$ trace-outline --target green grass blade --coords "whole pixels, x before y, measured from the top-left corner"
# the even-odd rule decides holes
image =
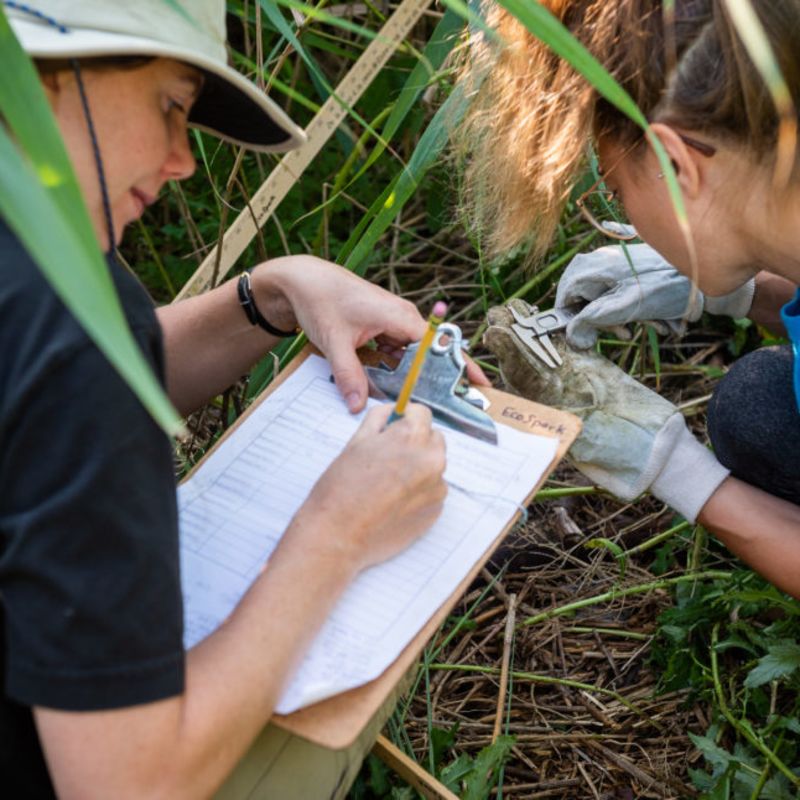
[[[381,112],[376,119],[381,119],[389,108],[389,115],[381,131],[382,138],[373,149],[360,169],[348,180],[351,158],[337,176],[331,194],[326,201],[305,214],[301,219],[319,212],[331,204],[370,169],[385,151],[421,94],[429,84],[431,79],[441,67],[453,47],[455,34],[461,29],[463,23],[458,14],[448,10],[437,25],[420,58],[402,88],[396,101]],[[365,144],[365,137],[362,136],[351,157],[357,157],[361,145]]]
[[[0,11],[0,112],[13,133],[14,141],[6,130],[0,126],[0,212],[37,262],[55,290],[100,349],[128,383],[157,422],[170,434],[181,429],[180,420],[146,362],[128,327],[106,264],[103,258],[71,166],[35,69],[15,38],[4,13]],[[13,142],[23,143],[23,154]]]
[[[325,77],[314,60],[309,54],[287,21],[283,16],[273,0],[259,0],[259,3],[267,18],[280,34],[294,49],[304,61],[312,75],[316,77],[325,92],[325,98],[333,92]]]
[[[526,0],[497,0],[499,4],[520,21],[532,35],[538,38],[582,74],[601,95],[640,126],[657,157],[666,182],[676,218],[689,250],[693,273],[697,273],[697,262],[693,239],[677,177],[664,147],[652,130],[645,116],[630,96],[579,41],[564,26],[558,19],[539,3]]]
[[[295,49],[307,65],[312,75],[318,82],[327,96],[333,96],[339,105],[377,139],[379,143],[386,147],[386,143],[379,133],[373,129],[369,123],[348,104],[336,94],[335,90],[329,83],[324,75],[302,45],[289,24],[282,15],[273,0],[258,0],[269,20]]]
[[[451,11],[464,19],[474,28],[480,29],[486,36],[494,40],[498,39],[497,33],[488,25],[477,9],[481,6],[476,2],[467,3],[462,0],[442,0],[442,4]]]
[[[780,118],[780,123],[774,181],[776,186],[785,186],[789,181],[794,165],[797,143],[797,111],[788,86],[763,26],[754,9],[750,0],[725,0],[725,4],[735,27],[749,55],[767,86]]]
[[[373,251],[378,239],[386,230],[415,191],[421,179],[435,162],[449,138],[449,126],[458,122],[466,110],[467,102],[460,87],[456,87],[446,102],[442,105],[421,137],[406,169],[401,172],[389,192],[382,195],[383,201],[381,207],[368,227],[345,261],[345,266],[352,270],[358,270]]]
[[[389,142],[398,130],[422,92],[428,86],[431,79],[440,68],[453,47],[455,40],[455,36],[463,24],[458,14],[448,9],[434,31],[422,54],[423,58],[417,63],[406,81],[388,118],[381,132],[384,139]],[[361,169],[351,182],[355,181],[369,169],[386,149],[386,142],[380,142],[372,152]]]
[[[308,5],[297,0],[276,0],[277,3],[291,9],[298,11],[305,16],[323,23],[338,27],[360,36],[370,39],[378,38],[381,33],[375,33],[364,27],[356,24],[348,20],[326,12],[320,8]]]

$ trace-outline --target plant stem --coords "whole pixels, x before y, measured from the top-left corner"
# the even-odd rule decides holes
[[[685,521],[673,527],[624,552],[624,556],[628,556],[646,551],[652,548],[675,535],[688,529],[692,524]]]
[[[527,618],[521,622],[520,626],[532,625],[550,619],[570,613],[584,607],[618,599],[632,595],[665,588],[682,583],[707,579],[712,580],[718,579],[723,580],[732,577],[730,572],[710,570],[710,571],[664,579],[620,589],[615,589],[592,597],[579,600],[557,608],[542,612]]]
[[[651,639],[653,634],[647,634],[619,629],[613,628],[593,627],[574,626],[561,629],[566,633],[591,633],[606,634],[623,638],[628,638],[641,641],[645,641]]]
[[[771,764],[789,779],[793,785],[800,786],[800,777],[796,776],[783,762],[761,739],[752,729],[747,721],[740,721],[734,716],[729,707],[720,680],[719,674],[717,648],[719,628],[719,623],[716,623],[712,631],[710,653],[713,685],[721,713],[736,731],[765,756]]]
[[[508,676],[516,680],[529,681],[535,683],[564,686],[589,691],[595,692],[609,696],[616,700],[630,710],[643,718],[650,719],[644,712],[616,691],[597,686],[569,679],[518,671],[511,671]],[[432,671],[447,671],[499,675],[501,671],[499,668],[460,664],[431,663],[427,667]]]
[[[534,501],[549,499],[554,499],[563,497],[589,495],[599,494],[601,490],[597,487],[593,486],[582,486],[580,487],[554,488],[541,490],[534,496]]]
[[[139,231],[143,238],[149,250],[155,264],[169,292],[172,299],[176,298],[177,291],[171,278],[163,263],[147,228],[139,218],[138,223]]]

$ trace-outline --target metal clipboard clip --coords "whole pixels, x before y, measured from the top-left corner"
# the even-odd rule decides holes
[[[477,390],[469,388],[463,376],[466,365],[462,352],[462,331],[456,324],[444,323],[438,326],[436,336],[427,356],[412,395],[412,400],[427,405],[437,420],[450,427],[490,443],[497,444],[497,433],[495,423],[484,409],[489,403]],[[407,347],[399,364],[393,370],[383,363],[376,367],[365,367],[370,387],[370,395],[377,398],[396,400],[418,347],[416,342]]]

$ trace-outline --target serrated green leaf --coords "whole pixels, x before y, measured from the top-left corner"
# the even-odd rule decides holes
[[[713,739],[705,736],[700,736],[692,733],[688,733],[689,738],[695,746],[703,755],[709,763],[713,766],[716,773],[726,770],[734,759],[733,755],[723,748],[718,745]]]
[[[516,740],[514,736],[499,736],[495,742],[481,750],[475,759],[473,768],[465,780],[465,788],[462,800],[485,800],[494,782],[495,776],[500,767],[506,760]]]
[[[462,753],[452,762],[441,770],[439,780],[449,789],[454,792],[458,792],[463,778],[470,773],[473,768],[473,760],[466,754]]]
[[[370,787],[376,796],[383,796],[389,793],[391,787],[390,776],[391,772],[387,766],[379,759],[375,756],[370,754],[367,760],[370,778]]]
[[[694,787],[702,791],[707,791],[713,788],[715,781],[708,773],[700,769],[689,768],[688,773]]]
[[[432,727],[430,731],[431,743],[431,747],[433,751],[433,760],[434,764],[439,765],[442,761],[445,754],[454,745],[457,732],[459,727],[459,723],[454,723],[450,728],[446,729],[436,727]]]
[[[779,716],[776,718],[771,718],[770,721],[771,727],[776,730],[784,729],[796,734],[800,734],[800,722],[797,718]]]
[[[768,654],[759,659],[758,663],[750,672],[744,682],[745,688],[754,688],[792,674],[800,665],[800,645],[788,642],[771,646],[768,650]]]

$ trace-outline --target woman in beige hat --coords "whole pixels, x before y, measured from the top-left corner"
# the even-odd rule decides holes
[[[403,421],[383,431],[388,410],[372,412],[289,525],[278,549],[224,627],[187,653],[183,651],[175,495],[170,444],[51,290],[12,231],[0,224],[0,481],[0,593],[3,603],[2,787],[6,796],[88,798],[203,798],[218,788],[268,721],[282,685],[334,601],[358,571],[406,546],[435,520],[444,498],[444,447],[426,409],[414,406]],[[31,0],[30,4],[3,3],[16,35],[37,65],[101,244],[110,254],[127,224],[139,218],[168,180],[182,180],[195,170],[186,132],[189,124],[256,150],[288,150],[302,142],[305,136],[268,98],[226,65],[223,0],[182,2],[186,15],[162,0],[110,3],[99,0]],[[420,337],[426,325],[413,306],[325,261],[300,255],[259,264],[245,280],[229,282],[206,295],[154,311],[142,287],[109,256],[109,265],[133,333],[179,409],[187,413],[232,383],[283,336],[300,326],[329,358],[339,388],[352,412],[364,408],[367,386],[354,349],[375,337],[395,346]],[[311,797],[345,792],[354,772],[352,762],[318,780],[312,761],[304,760],[289,795]]]

